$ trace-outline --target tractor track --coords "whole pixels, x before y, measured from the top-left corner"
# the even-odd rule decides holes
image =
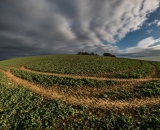
[[[92,76],[87,75],[85,76],[81,75],[67,74],[61,74],[50,72],[43,72],[30,69],[28,69],[24,66],[26,65],[21,65],[21,68],[22,70],[31,71],[35,73],[44,74],[57,76],[66,77],[74,77],[72,78],[77,77],[78,79],[78,77],[82,78],[81,77],[90,78],[94,77],[92,78],[101,78],[109,76],[107,75],[122,73],[128,72],[141,67],[142,65],[142,60],[141,62],[140,60],[138,65],[128,69],[124,70],[122,70],[114,72],[105,72],[107,73],[98,74],[98,76],[95,75],[97,74],[93,74]]]
[[[138,81],[142,82],[156,80],[160,80],[160,78],[155,78],[156,71],[156,67],[152,65],[153,66],[153,70],[152,73],[145,78],[137,78],[139,79],[135,78],[130,78],[126,79],[118,78],[106,78],[98,77],[82,76],[75,75],[63,74],[52,73],[44,72],[40,72],[28,69],[27,69],[23,66],[21,66],[21,70],[22,70],[33,73],[40,74],[49,75],[61,77],[66,77],[79,79],[84,78],[90,79],[103,80],[113,80],[119,82],[133,82]]]
[[[126,101],[122,100],[117,100],[115,101],[107,99],[104,99],[93,97],[88,96],[77,93],[73,94],[74,95],[60,92],[56,89],[48,89],[44,88],[41,86],[27,81],[17,77],[13,75],[10,71],[10,69],[9,68],[7,72],[2,70],[0,70],[2,72],[9,78],[14,82],[18,84],[18,85],[22,85],[26,88],[34,92],[35,93],[42,95],[44,98],[49,99],[56,99],[64,101],[68,103],[69,104],[79,105],[83,104],[94,108],[111,109],[115,108],[118,109],[131,109],[139,107],[145,105],[152,105],[159,104],[160,102],[160,97],[154,98],[135,99],[130,100]],[[133,82],[138,80],[139,82],[143,81],[142,82],[154,80],[160,80],[160,78],[152,78],[152,76],[154,76],[156,72],[156,68],[155,67],[152,73],[148,78],[140,79],[113,79],[113,78],[109,80],[113,80],[121,82]],[[70,76],[68,75],[64,75],[39,72],[33,71],[26,69],[22,66],[21,69],[24,70],[34,73],[41,74],[45,74],[57,76],[68,77]],[[108,78],[107,78],[88,77],[87,78],[93,79],[104,80],[108,80]],[[87,77],[77,76],[79,77],[71,76],[69,77],[75,78],[86,78]]]

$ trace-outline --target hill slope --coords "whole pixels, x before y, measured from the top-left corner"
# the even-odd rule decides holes
[[[159,129],[160,125],[160,112],[159,114],[160,106],[160,62],[152,62],[111,57],[70,55],[50,55],[48,56],[41,56],[22,58],[0,61],[0,68],[1,80],[0,87],[1,91],[0,102],[0,129],[64,129],[92,129],[129,129],[144,128]]]

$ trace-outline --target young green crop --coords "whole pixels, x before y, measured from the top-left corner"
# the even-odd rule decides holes
[[[160,130],[160,104],[154,105],[143,106],[136,109],[134,108],[128,109],[126,107],[124,111],[120,109],[118,110],[113,108],[110,112],[103,112],[106,110],[101,110],[101,108],[90,108],[84,105],[76,106],[70,105],[60,101],[56,100],[45,100],[45,98],[35,94],[22,86],[18,86],[6,78],[4,74],[0,73],[0,130],[17,130],[21,129],[26,130],[39,130],[43,129],[48,130],[67,129],[69,130],[74,129],[78,130],[85,129],[92,129],[111,130],[115,129],[120,130],[136,130],[146,129]],[[57,72],[61,73],[60,67],[64,68],[68,60],[69,64],[71,62],[71,58],[73,58],[73,65],[76,65],[75,67],[68,64],[67,68],[61,70],[63,71],[69,69],[68,72],[70,73],[77,74],[77,70],[85,65],[83,73],[88,74],[86,73],[92,72],[92,76],[96,72],[100,75],[105,72],[115,72],[119,70],[123,70],[130,69],[135,67],[135,70],[132,72],[138,73],[143,76],[149,75],[153,69],[153,68],[148,62],[144,62],[140,68],[136,69],[136,66],[139,66],[139,61],[132,62],[127,64],[123,66],[121,63],[122,61],[125,63],[126,61],[130,62],[130,60],[122,60],[119,63],[117,58],[102,57],[107,59],[106,61],[100,60],[98,56],[99,63],[90,61],[97,57],[92,58],[92,56],[82,56],[82,59],[76,56],[72,55],[68,56],[62,55],[56,56],[45,56],[40,58],[36,57],[32,59],[24,59],[9,60],[0,62],[0,68],[6,70],[11,66],[19,66],[31,62],[35,65],[42,66],[36,63],[45,63],[48,57],[47,63],[51,59],[58,66],[57,62],[61,63],[58,69],[57,67]],[[36,74],[16,69],[11,69],[12,73],[24,79],[47,86],[51,86],[55,84],[63,84],[71,86],[79,86],[83,85],[95,87],[101,87],[109,85],[115,85],[118,83],[111,80],[102,82],[97,80],[83,79],[64,78],[60,77]],[[146,97],[150,98],[155,97],[155,98],[160,96],[160,81],[152,81],[139,86],[130,91],[120,90],[115,92],[111,91],[107,93],[102,93],[99,98],[107,98],[120,99],[124,100],[136,98],[142,98],[142,99]],[[87,63],[87,61],[81,64],[80,62],[91,59],[89,62],[94,64],[102,65],[102,69],[100,73],[97,69],[88,71],[84,70],[92,64]],[[155,63],[156,68],[159,72],[159,63]],[[78,69],[77,65],[77,63],[81,65]],[[61,61],[55,61],[59,59],[60,57]],[[105,70],[105,69],[106,66],[110,67]],[[122,113],[127,111],[129,113]],[[112,65],[116,63],[118,65]],[[34,63],[33,61],[38,61]],[[66,58],[66,61],[63,59]]]
[[[145,61],[140,61],[142,62],[142,66],[131,71],[122,73],[118,73],[109,75],[107,77],[122,78],[141,78],[146,77],[152,73],[153,69],[153,64],[152,66],[149,62]]]
[[[129,130],[129,129],[133,130],[137,130],[156,129],[156,130],[160,129],[160,105],[155,105],[151,109],[145,106],[143,106],[133,111],[134,114],[129,116],[124,114],[125,113],[118,114],[114,114],[112,111],[108,114],[101,118],[96,117],[95,115],[89,112],[90,113],[88,113],[84,111],[81,113],[79,113],[74,117],[68,121],[59,124],[61,129],[68,129],[66,130],[74,129],[79,130],[83,129],[88,130],[88,129],[112,130]],[[99,112],[98,110],[97,113]]]
[[[43,101],[43,98],[39,96],[33,95],[33,93],[27,90],[20,86],[19,86],[15,88],[8,88],[3,85],[0,84],[0,130],[5,129],[10,130],[14,129],[17,130],[22,129],[26,130],[31,129],[44,129],[48,128],[52,129],[54,128],[54,124],[58,124],[58,120],[63,120],[74,114],[76,112],[72,107],[68,106],[67,106],[63,103],[59,101],[54,100],[52,101]]]
[[[156,67],[157,71],[157,77],[159,77],[160,79],[160,62],[152,62],[154,61],[150,62],[152,64]]]
[[[57,56],[53,56],[52,58],[41,61],[34,62],[24,66],[29,69],[43,72],[47,72],[65,74],[83,75],[94,76],[104,76],[107,74],[105,73],[121,71],[125,70],[132,69],[140,65],[140,63],[138,60],[117,58],[110,57],[94,56],[89,56],[71,55],[61,55]]]
[[[160,95],[160,81],[150,81],[148,82],[147,82],[137,87],[136,87],[131,91],[124,90],[120,90],[120,89],[116,91],[109,91],[105,93],[102,93],[96,96],[99,98],[110,98],[114,100],[125,100],[137,98],[152,97],[159,97]]]
[[[53,56],[51,55],[47,56],[36,56],[28,57],[18,58],[6,60],[0,61],[0,69],[2,69],[6,71],[9,67],[14,67],[12,66],[16,67],[20,67],[22,65],[33,62],[46,59],[47,58],[49,58]]]
[[[36,83],[46,87],[51,87],[55,85],[59,85],[76,86],[83,86],[98,87],[102,87],[110,85],[115,85],[116,83],[115,81],[111,80],[106,80],[102,81],[93,79],[81,78],[83,79],[77,79],[66,77],[61,77],[48,75],[40,74],[33,73],[22,70],[15,69],[11,69],[11,73],[18,77],[22,78],[23,79]]]
[[[63,120],[76,113],[76,109],[70,106],[68,106],[64,103],[60,101],[55,100],[49,101],[43,99],[43,97],[35,95],[30,91],[21,86],[18,86],[6,78],[4,74],[0,72],[0,130],[6,129],[7,130],[17,130],[21,129],[25,130],[32,129],[54,129],[55,125],[57,124],[59,120]],[[12,84],[7,84],[10,83]]]
[[[98,116],[101,111],[100,109],[91,112],[89,107],[83,105],[77,106],[67,105],[66,103],[56,100],[45,100],[43,97],[36,95],[32,92],[26,89],[21,86],[9,87],[3,84],[0,84],[0,129],[15,130],[23,129],[24,130],[31,130],[35,129],[39,130],[44,129],[50,130],[59,129],[65,129],[69,130],[74,129],[78,130],[85,129],[99,129],[103,130],[110,129],[121,129],[125,130],[132,129],[130,130],[141,129],[156,129],[156,130],[160,129],[160,104],[151,107],[143,106],[139,108],[134,110],[128,115],[124,113],[116,113],[111,110],[109,114],[105,114],[101,117]],[[3,73],[1,78],[3,79]]]

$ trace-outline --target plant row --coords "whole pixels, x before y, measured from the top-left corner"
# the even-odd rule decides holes
[[[49,75],[39,74],[28,72],[23,70],[15,69],[11,69],[11,73],[18,77],[29,81],[32,82],[39,84],[46,87],[51,87],[55,85],[63,85],[76,87],[77,86],[81,86],[98,87],[104,87],[110,85],[115,85],[116,83],[115,81],[111,80],[104,80],[102,81],[94,79],[88,79],[86,78],[78,79],[66,77],[61,77]]]
[[[125,115],[124,113],[118,114],[110,113],[101,118],[97,118],[93,115],[91,114],[89,115],[85,113],[80,114],[68,122],[63,124],[64,129],[70,130],[73,129],[79,130],[83,129],[88,130],[94,129],[103,130],[156,130],[160,129],[160,105],[156,105],[151,109],[147,108],[149,107],[144,106],[139,108],[134,111],[133,110],[134,114],[133,113],[129,116]]]
[[[17,130],[24,129],[22,130],[45,129],[53,129],[55,124],[57,124],[59,119],[60,120],[65,119],[72,115],[77,111],[70,106],[68,106],[63,103],[59,101],[53,100],[51,101],[43,100],[43,98],[39,96],[34,95],[33,93],[25,89],[21,86],[15,87],[7,87],[1,84],[0,85],[0,128],[1,130],[5,129],[10,130]]]
[[[105,93],[102,93],[96,96],[99,98],[109,98],[115,100],[126,100],[136,98],[152,97],[156,97],[160,96],[160,81],[151,81],[153,82],[149,81],[151,82],[147,82],[141,85],[136,87],[131,91],[124,90],[120,90],[120,89],[116,91],[109,91]]]
[[[34,62],[25,66],[26,68],[37,71],[44,72],[58,73],[65,74],[83,75],[87,75],[92,76],[92,75],[97,76],[110,72],[115,72],[125,70],[129,70],[134,68],[140,65],[140,63],[138,60],[117,58],[108,57],[104,57],[98,56],[99,57],[92,56],[88,55],[90,56],[84,55],[86,56],[76,55],[60,55],[58,56],[53,56],[52,58],[41,61]]]
[[[6,60],[0,61],[0,69],[2,69],[6,71],[6,69],[7,71],[9,67],[14,67],[12,66],[16,67],[20,67],[21,65],[36,61],[42,60],[53,56],[47,56],[49,57],[45,56],[34,56],[32,57],[28,57],[18,58]]]
[[[149,62],[145,61],[141,61],[142,63],[141,67],[140,67],[128,72],[120,73],[113,74],[106,76],[108,77],[123,78],[141,78],[149,76],[152,72],[153,70],[153,64],[152,66]]]
[[[160,62],[151,62],[151,64],[152,64],[156,67],[157,71],[157,77],[160,78]]]
[[[20,86],[15,87],[13,88],[0,84],[0,129],[15,130],[23,129],[24,130],[36,130],[34,129],[40,130],[45,129],[49,130],[64,129],[69,130],[74,129],[79,130],[83,129],[87,130],[92,129],[110,130],[119,129],[127,130],[130,129],[132,130],[153,129],[157,130],[160,129],[160,104],[151,107],[151,108],[144,106],[139,108],[135,110],[129,115],[123,113],[115,114],[111,111],[107,114],[105,114],[101,117],[98,117],[97,114],[102,111],[96,110],[95,109],[95,113],[91,112],[88,107],[83,105],[77,106],[68,105],[63,102],[56,100],[45,100],[40,96],[36,95]]]

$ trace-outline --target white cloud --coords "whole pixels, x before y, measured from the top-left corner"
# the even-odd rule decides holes
[[[19,0],[11,1],[7,0],[1,2],[0,7],[1,11],[0,12],[1,19],[0,20],[1,27],[0,31],[6,34],[5,36],[0,35],[0,48],[6,46],[7,50],[11,44],[16,47],[18,42],[27,46],[32,46],[35,42],[38,47],[53,53],[60,52],[66,53],[69,52],[76,52],[82,48],[88,50],[86,51],[102,52],[106,51],[115,53],[120,51],[117,46],[113,44],[125,37],[127,33],[140,29],[141,27],[148,18],[147,15],[155,11],[159,6],[159,0],[71,0],[67,1],[63,0],[31,0],[23,1]],[[110,45],[104,45],[100,42],[103,40],[107,41]],[[1,37],[7,37],[6,39]],[[42,50],[36,50],[40,52]],[[14,39],[15,34],[16,38]],[[14,51],[17,52],[18,50]]]
[[[157,24],[158,22],[158,20],[154,20],[153,22],[149,23],[148,22],[148,26],[150,26],[154,24]]]
[[[148,31],[147,29],[146,34],[151,34],[153,30],[151,29],[149,30]]]
[[[160,20],[157,24],[157,26],[160,26]]]
[[[156,24],[158,26],[160,26],[160,21],[158,20],[154,20],[153,22],[146,24],[149,26]]]
[[[160,49],[160,44],[156,45],[156,44],[160,42],[160,38],[156,39],[152,38],[154,37],[149,37],[147,38],[142,40],[137,43],[137,46],[128,48],[125,50],[125,53],[136,53],[148,51],[156,50]]]
[[[142,48],[146,48],[150,47],[150,46],[155,44],[156,43],[160,41],[160,39],[155,39],[152,37],[147,37],[149,38],[143,39],[143,40],[138,42],[137,47]]]

